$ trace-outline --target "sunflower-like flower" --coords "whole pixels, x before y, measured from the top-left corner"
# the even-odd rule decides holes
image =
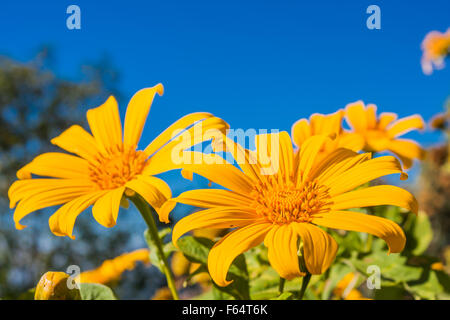
[[[76,280],[82,283],[94,283],[107,284],[114,281],[119,279],[120,277],[125,271],[134,269],[137,263],[141,262],[147,265],[150,263],[149,250],[144,248],[145,249],[138,249],[131,252],[125,253],[119,256],[109,260],[105,260],[100,267],[95,269],[86,271],[81,273]]]
[[[112,95],[105,103],[98,107],[87,111],[87,118],[92,135],[78,125],[74,125],[50,142],[73,154],[55,152],[45,153],[37,157],[17,172],[18,181],[14,182],[8,192],[11,208],[15,207],[14,218],[17,229],[24,229],[24,225],[20,224],[20,220],[33,211],[52,206],[62,205],[49,219],[50,230],[56,235],[76,238],[72,234],[76,218],[83,211],[91,205],[93,215],[97,222],[106,227],[111,227],[116,224],[119,208],[124,192],[140,194],[158,213],[164,201],[171,198],[171,191],[165,181],[153,176],[164,171],[161,162],[153,158],[160,152],[168,152],[177,144],[172,135],[185,128],[188,132],[209,129],[225,130],[228,124],[208,113],[193,113],[181,118],[164,131],[143,150],[137,150],[138,145],[150,107],[156,94],[163,95],[163,86],[159,84],[153,87],[140,90],[130,100],[126,112],[123,133],[117,101]],[[191,143],[199,143],[192,138]],[[41,176],[33,179],[32,175]]]
[[[424,73],[428,75],[432,73],[434,69],[442,69],[445,65],[444,60],[450,53],[450,28],[444,33],[436,31],[432,31],[427,34],[422,42],[421,47],[423,52],[421,60],[422,69]]]
[[[230,163],[214,164],[208,159],[209,164],[180,166],[223,186],[227,189],[204,189],[187,191],[167,202],[162,211],[168,210],[163,217],[172,209],[175,202],[206,208],[183,218],[175,224],[171,238],[175,246],[180,236],[194,229],[211,228],[235,228],[214,245],[208,256],[208,269],[213,280],[220,286],[226,286],[231,282],[226,279],[229,266],[238,255],[263,242],[268,249],[268,257],[271,265],[283,278],[290,279],[305,275],[306,271],[312,274],[321,274],[332,264],[337,251],[337,244],[331,235],[324,231],[321,227],[367,232],[385,240],[391,253],[401,252],[405,244],[405,235],[401,228],[392,221],[379,217],[344,209],[381,205],[395,205],[414,212],[418,210],[416,199],[407,191],[396,186],[384,185],[354,189],[376,178],[391,174],[400,174],[403,180],[407,177],[397,159],[391,155],[371,159],[371,153],[358,154],[346,148],[335,149],[321,161],[316,161],[319,153],[325,143],[329,143],[330,138],[320,135],[309,138],[302,145],[299,156],[295,157],[291,139],[285,131],[277,134],[258,135],[256,145],[262,145],[261,141],[272,141],[266,150],[259,147],[255,153],[245,149],[227,137],[223,137],[228,152],[237,160],[245,156],[246,162],[238,162],[241,170]],[[261,163],[267,153],[280,161],[278,170]],[[307,270],[301,270],[298,254],[300,238],[302,243],[301,250]]]
[[[425,128],[425,123],[420,115],[413,115],[396,120],[398,116],[394,113],[381,113],[377,118],[377,107],[373,104],[364,105],[363,101],[359,101],[348,104],[345,109],[346,113],[345,118],[351,128],[353,133],[356,133],[363,137],[365,144],[364,151],[371,152],[378,152],[389,151],[396,155],[402,162],[405,169],[411,168],[414,159],[424,159],[425,152],[418,143],[413,140],[407,139],[399,139],[398,137],[407,133],[410,131]]]
[[[335,137],[326,144],[323,147],[320,154],[322,157],[334,150],[338,148],[346,148],[357,152],[363,149],[364,144],[364,140],[360,135],[344,131],[342,127],[342,121],[345,114],[344,110],[338,110],[337,112],[325,115],[317,113],[313,114],[307,119],[301,119],[294,123],[291,130],[291,135],[293,142],[298,149],[300,149],[303,143],[312,136],[317,135],[325,135]]]

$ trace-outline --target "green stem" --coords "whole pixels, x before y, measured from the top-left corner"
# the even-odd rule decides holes
[[[162,267],[164,271],[168,285],[174,300],[179,300],[179,297],[176,288],[173,274],[172,273],[166,257],[163,250],[163,245],[161,239],[159,238],[158,231],[156,224],[151,211],[147,203],[137,194],[130,198],[135,205],[138,209],[145,221],[148,227],[149,232],[151,237],[155,243],[157,248],[157,254],[159,259],[162,263]]]
[[[285,279],[280,277],[279,286],[279,292],[280,296],[284,291],[285,281]]]
[[[307,273],[303,278],[302,284],[299,296],[299,300],[302,300],[307,287],[311,278],[311,275],[308,271]]]

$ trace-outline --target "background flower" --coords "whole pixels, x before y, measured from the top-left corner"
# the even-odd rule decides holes
[[[398,116],[394,113],[382,113],[377,117],[377,107],[373,104],[364,105],[363,101],[359,101],[348,104],[345,109],[346,114],[345,119],[351,128],[351,132],[359,134],[364,139],[365,143],[364,150],[370,152],[378,152],[389,151],[395,154],[402,162],[405,169],[411,168],[414,159],[423,159],[425,155],[425,151],[416,141],[408,139],[400,139],[399,137],[413,130],[421,129],[425,129],[425,123],[420,115],[414,115],[396,120]]]

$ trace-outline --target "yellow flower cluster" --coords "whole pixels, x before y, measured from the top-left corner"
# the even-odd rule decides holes
[[[227,272],[234,259],[240,254],[262,243],[267,247],[270,264],[285,280],[309,274],[320,274],[327,270],[335,258],[338,246],[335,240],[324,228],[339,229],[370,233],[386,241],[390,252],[402,252],[406,241],[404,233],[396,223],[380,217],[347,210],[380,205],[395,205],[417,214],[418,205],[413,195],[400,187],[389,185],[367,186],[372,180],[391,174],[399,174],[401,179],[408,178],[404,170],[412,166],[413,160],[423,158],[424,151],[415,141],[398,138],[409,131],[425,128],[421,116],[415,115],[397,120],[397,115],[393,113],[377,114],[375,105],[357,101],[330,115],[314,114],[308,119],[301,119],[293,125],[291,135],[284,131],[277,133],[256,135],[256,146],[266,145],[254,151],[246,149],[226,136],[227,122],[208,113],[192,113],[178,120],[141,151],[137,149],[145,121],[155,95],[163,93],[163,85],[159,84],[154,87],[141,90],[134,95],[127,107],[123,132],[116,100],[111,96],[102,106],[86,112],[91,134],[76,124],[51,141],[69,153],[47,153],[40,155],[17,172],[18,179],[9,189],[10,206],[15,209],[14,220],[18,229],[24,228],[20,221],[31,212],[50,206],[62,205],[49,219],[50,230],[56,235],[71,237],[75,221],[79,214],[91,205],[94,218],[106,228],[116,224],[119,208],[125,197],[138,194],[157,212],[161,221],[168,222],[170,213],[177,202],[204,208],[180,220],[173,228],[172,240],[175,245],[182,235],[194,229],[232,229],[210,249],[208,260],[209,273],[218,286],[228,286]],[[197,163],[174,162],[171,156],[179,143],[174,137],[175,131],[184,130],[193,136],[188,146],[202,142],[205,136],[193,134],[198,130],[202,133],[212,128],[221,134],[214,142],[215,147],[220,145],[235,158],[240,167],[226,161],[215,161],[221,156],[213,154]],[[148,251],[140,250],[105,262],[100,268],[80,274],[80,282],[106,283],[118,278],[123,271],[132,268],[136,261],[148,262]],[[196,173],[223,187],[187,191],[174,198],[168,185],[155,175],[173,169],[181,169],[186,177]],[[374,157],[375,153],[389,151],[394,155]],[[299,241],[302,245],[300,251],[305,267],[299,265]],[[266,156],[277,161],[268,164],[262,161]],[[184,150],[190,159],[198,153]],[[350,128],[343,128],[344,118]]]

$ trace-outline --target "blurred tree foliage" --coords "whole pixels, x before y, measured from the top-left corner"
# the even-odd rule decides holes
[[[418,199],[423,210],[429,215],[435,234],[431,245],[430,252],[443,256],[445,251],[450,249],[450,98],[448,98],[443,113],[437,114],[432,120],[430,124],[432,129],[441,131],[446,139],[443,142],[429,148],[426,159],[422,163],[420,181],[419,179]]]
[[[7,57],[0,57],[0,252],[0,298],[15,298],[28,289],[35,286],[41,275],[49,270],[65,270],[71,264],[79,265],[82,271],[99,266],[103,260],[112,258],[124,252],[145,245],[143,239],[140,242],[127,231],[137,219],[122,218],[128,221],[123,223],[121,228],[116,227],[112,230],[104,230],[85,214],[77,222],[77,241],[53,236],[48,227],[48,217],[56,208],[49,208],[46,213],[31,214],[27,219],[29,227],[21,231],[15,229],[7,197],[7,190],[14,180],[16,171],[38,154],[58,149],[50,144],[50,139],[56,136],[71,125],[76,123],[86,127],[85,111],[104,102],[109,95],[113,94],[117,97],[118,73],[105,58],[96,63],[81,66],[79,80],[73,81],[60,78],[49,68],[52,64],[51,53],[48,49],[44,49],[31,61],[24,63],[13,60]],[[148,272],[156,273],[155,270],[142,270],[134,275],[132,280],[127,274],[127,287],[118,290],[118,294],[138,298],[149,298],[153,293],[141,289],[149,282],[142,279],[156,279],[149,276]],[[137,232],[137,236],[142,237],[142,233]],[[146,296],[138,295],[144,291]]]

